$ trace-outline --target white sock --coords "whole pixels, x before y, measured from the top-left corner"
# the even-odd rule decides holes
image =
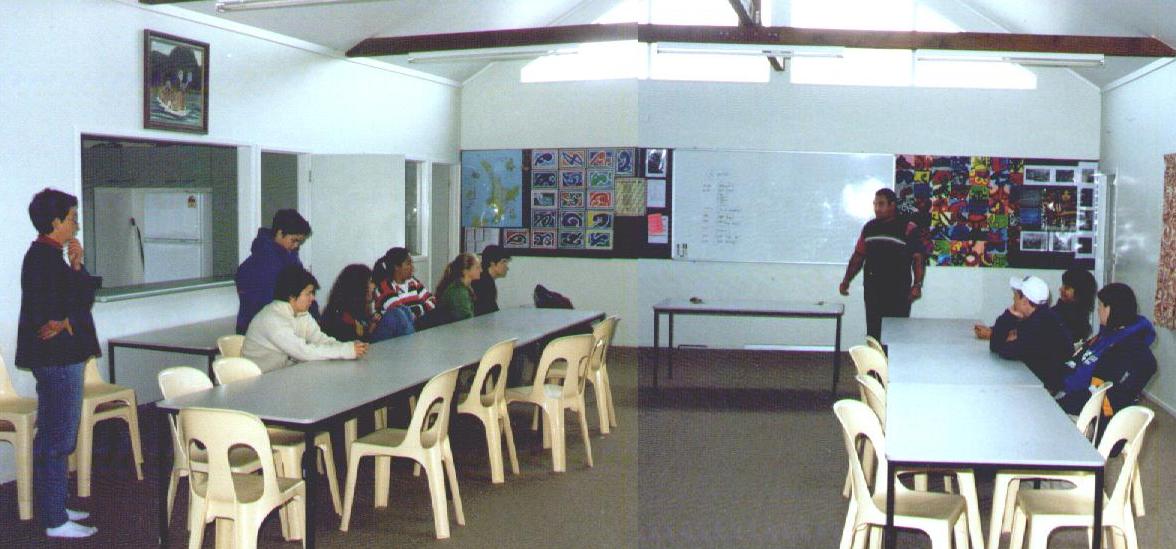
[[[80,521],[85,520],[90,517],[90,513],[84,511],[78,510],[68,509],[67,507],[66,511],[69,521]]]
[[[46,529],[46,535],[50,537],[63,538],[85,538],[96,534],[98,528],[82,525],[72,521],[67,521],[60,526]]]

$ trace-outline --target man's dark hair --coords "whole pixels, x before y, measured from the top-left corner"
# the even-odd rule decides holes
[[[394,269],[409,259],[409,253],[407,249],[403,247],[391,247],[381,258],[377,260],[372,269],[372,277],[374,281],[378,282],[391,278]]]
[[[1130,287],[1122,283],[1112,283],[1103,287],[1097,294],[1099,301],[1110,309],[1106,324],[1110,328],[1118,328],[1133,324],[1138,314],[1138,306],[1135,294]]]
[[[273,296],[275,300],[284,301],[298,297],[306,286],[312,286],[317,290],[320,286],[316,278],[299,264],[292,264],[283,268],[279,273],[277,277]]]
[[[482,265],[484,269],[502,260],[508,260],[512,257],[505,249],[498,245],[490,244],[485,247],[482,251],[481,256]]]
[[[285,235],[304,235],[308,237],[312,234],[311,227],[307,220],[300,215],[295,209],[280,209],[273,216],[270,229],[276,234],[279,230]]]
[[[876,191],[875,196],[880,196],[886,198],[888,202],[893,203],[897,202],[898,198],[895,192],[891,189],[883,188]]]
[[[53,230],[52,220],[65,220],[71,208],[77,207],[78,203],[77,197],[55,189],[45,188],[34,196],[28,207],[30,219],[39,234],[50,234]]]

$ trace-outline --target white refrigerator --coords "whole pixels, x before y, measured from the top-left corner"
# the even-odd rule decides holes
[[[209,189],[133,188],[98,187],[94,189],[96,246],[94,275],[103,276],[103,286],[110,288],[139,284],[203,278],[212,276],[212,215]]]

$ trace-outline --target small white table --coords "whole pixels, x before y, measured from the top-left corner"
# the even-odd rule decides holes
[[[262,375],[156,403],[159,409],[173,414],[189,406],[239,410],[258,416],[264,423],[284,426],[304,433],[306,449],[313,449],[315,433],[359,415],[363,410],[377,408],[382,401],[398,392],[418,385],[445,371],[477,363],[487,348],[500,341],[517,337],[519,346],[604,318],[602,312],[562,309],[507,309],[373,344],[363,359],[305,362]],[[305,507],[306,546],[313,548],[315,537],[314,509],[316,477],[315,452],[307,451],[303,453],[302,474],[308,494]],[[161,449],[159,457],[159,546],[167,546],[168,526],[166,512],[166,492],[172,459]],[[162,427],[160,449],[171,448],[169,428]]]
[[[835,397],[840,365],[841,324],[845,306],[840,303],[746,300],[701,301],[696,304],[687,299],[667,299],[653,305],[654,319],[654,389],[658,388],[660,361],[660,317],[665,314],[668,318],[668,377],[673,378],[674,326],[675,315],[743,316],[762,317],[831,319],[835,321],[835,327],[833,353],[833,376],[831,392]]]
[[[1095,492],[1093,496],[1094,532],[1101,532],[1104,466],[1103,458],[1050,396],[1041,387],[993,385],[948,385],[913,383],[897,383],[893,381],[888,387],[886,428],[887,486],[887,547],[895,547],[894,502],[896,470],[914,467],[975,468],[1090,471],[1095,475]],[[1094,548],[1100,549],[1101,535],[1094,535]]]

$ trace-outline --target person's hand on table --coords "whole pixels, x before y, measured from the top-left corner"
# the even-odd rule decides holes
[[[361,341],[354,342],[354,346],[356,358],[360,358],[364,356],[369,348],[369,344]]]
[[[991,338],[992,331],[990,327],[986,325],[982,324],[974,324],[974,330],[975,336],[979,339],[983,340],[987,340]]]

